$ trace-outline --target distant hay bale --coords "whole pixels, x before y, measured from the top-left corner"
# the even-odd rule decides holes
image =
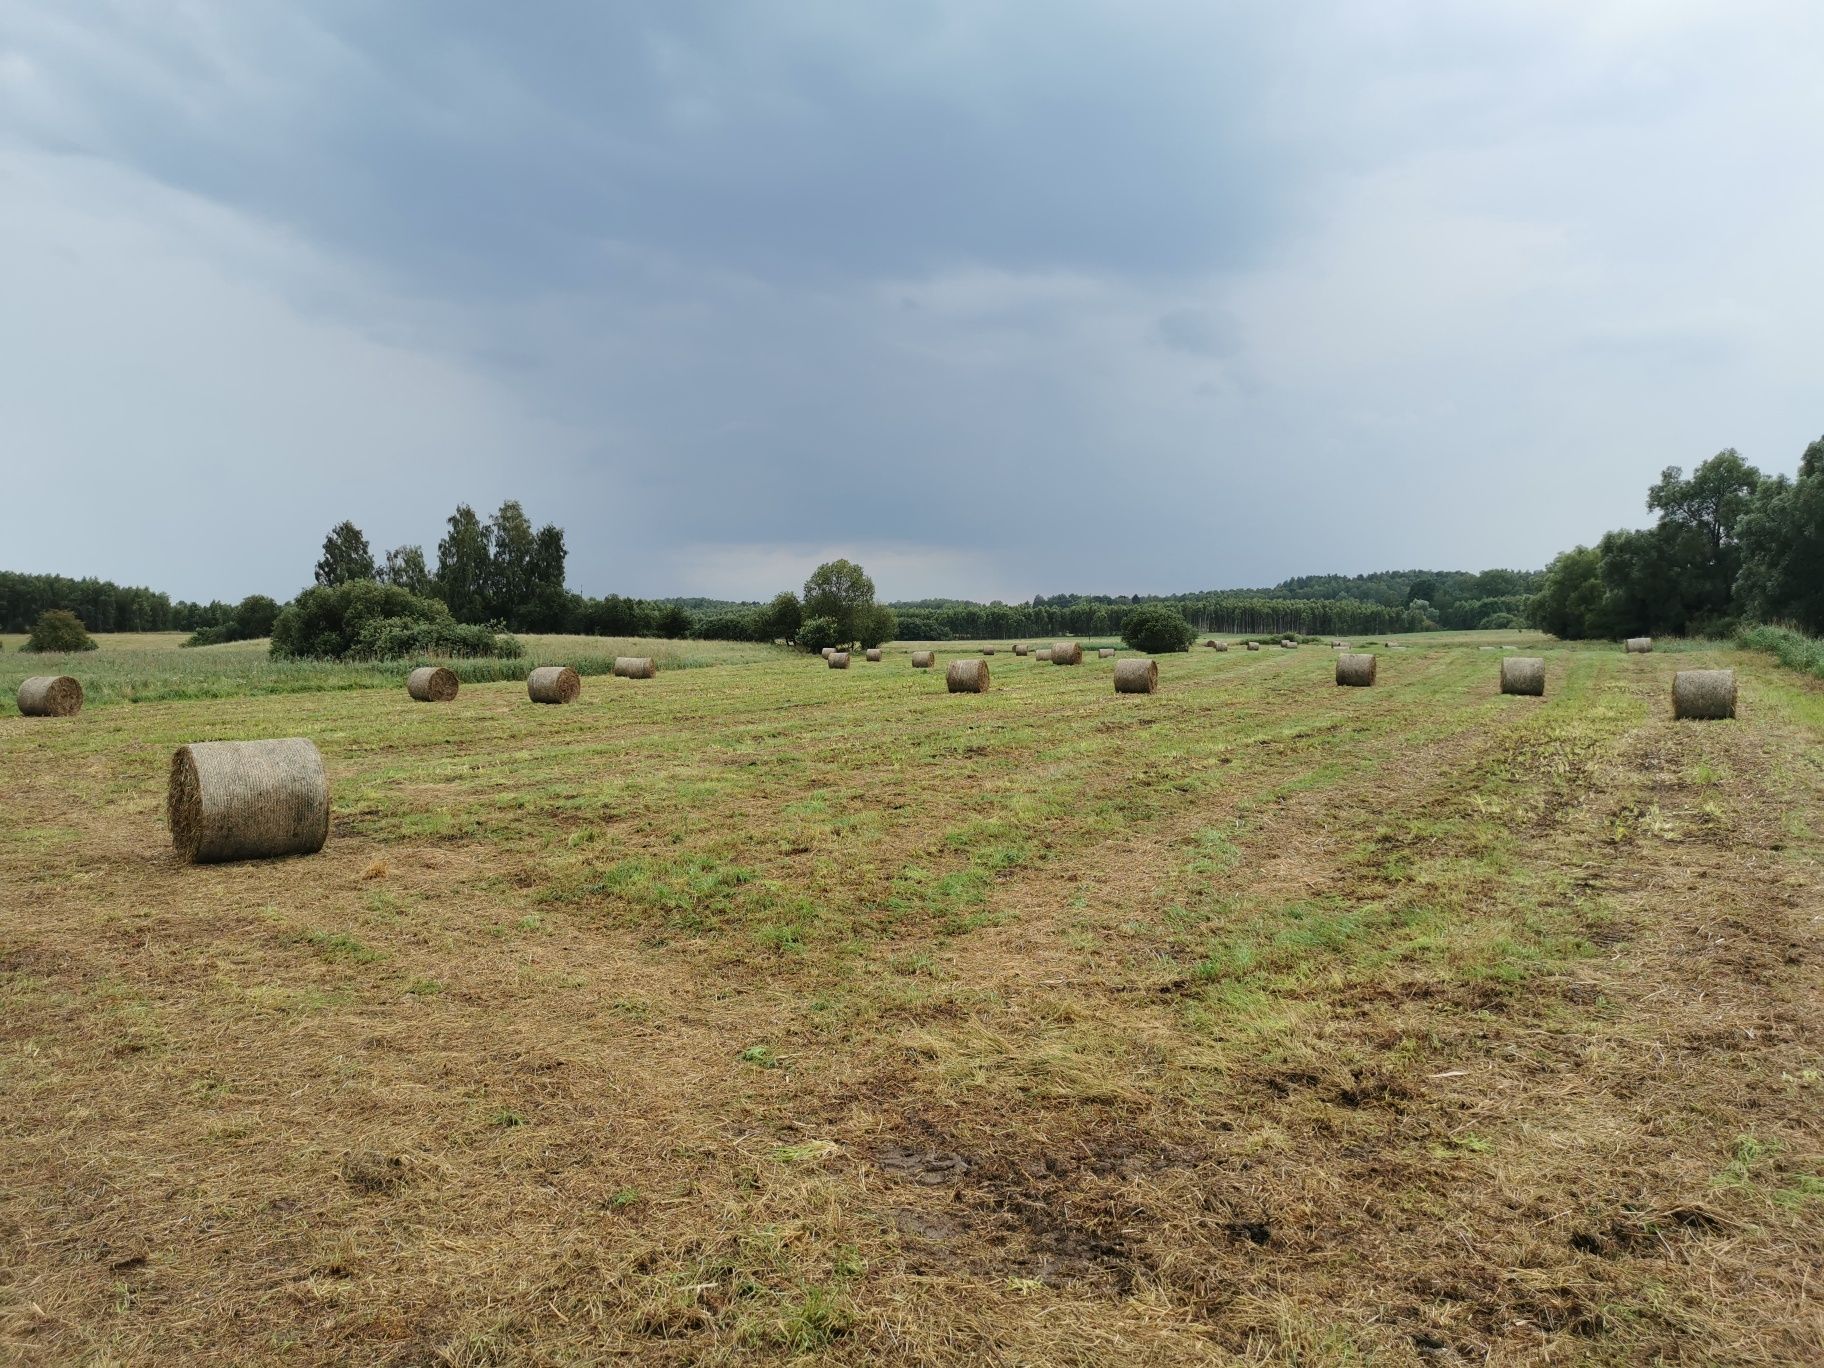
[[[280,740],[203,742],[182,746],[173,754],[168,785],[167,814],[175,849],[186,863],[205,863],[317,853],[323,846],[329,831],[329,788],[319,751],[309,739],[291,738]]]
[[[1202,644],[1207,648],[1216,648],[1219,644],[1213,639],[1206,639]]]
[[[1290,639],[1282,639],[1280,644],[1283,649],[1297,649],[1298,643]]]
[[[1734,669],[1678,670],[1673,679],[1673,716],[1678,719],[1711,720],[1732,719],[1736,716],[1737,687]]]
[[[613,676],[630,679],[651,679],[656,677],[656,662],[654,658],[646,657],[615,657],[612,669]]]
[[[851,657],[849,652],[843,651],[832,652],[828,660],[828,668],[843,670],[850,668]]]
[[[1545,662],[1543,658],[1531,657],[1506,657],[1500,664],[1500,690],[1502,694],[1543,697],[1545,692]]]
[[[1246,650],[1250,652],[1257,652],[1261,650],[1261,644],[1253,641],[1246,642]]]
[[[1034,653],[1034,659],[1041,662],[1050,662],[1052,653],[1050,649],[1041,649]]]
[[[1124,659],[1117,662],[1114,671],[1114,688],[1117,693],[1132,693],[1151,694],[1157,689],[1158,671],[1156,663],[1150,659]]]
[[[1358,687],[1369,687],[1375,683],[1378,657],[1370,653],[1347,653],[1336,657],[1335,679],[1337,686]]]
[[[827,661],[835,652],[835,647],[827,646],[822,648],[820,654]]]
[[[1057,642],[1051,647],[1049,659],[1056,665],[1079,665],[1082,660],[1082,647],[1076,642]]]
[[[1626,640],[1624,649],[1626,653],[1650,653],[1653,648],[1651,637],[1637,637]]]
[[[883,659],[883,654],[881,648],[868,648],[865,652],[865,660],[871,663],[878,663]]]
[[[913,668],[920,669],[933,668],[935,661],[935,655],[933,651],[926,650],[911,652],[911,664]]]
[[[1108,659],[1112,658],[1117,654],[1114,648],[1098,648],[1098,658],[1103,659]]]
[[[1350,643],[1342,640],[1332,640],[1330,644],[1333,649],[1349,649]]]
[[[546,666],[532,670],[527,679],[529,698],[535,702],[545,704],[567,704],[572,702],[580,695],[580,676],[573,668],[566,666]]]
[[[985,646],[981,648],[981,653],[984,657],[989,656],[994,656],[997,652],[997,648],[990,646]]]
[[[1017,656],[1024,656],[1028,654],[1030,649],[1025,643],[1019,643],[1013,645],[1011,649],[1013,654]]]
[[[84,699],[83,689],[79,681],[71,676],[37,676],[24,679],[17,691],[16,700],[19,712],[24,716],[57,717],[73,716],[81,710]]]
[[[408,694],[414,701],[447,702],[456,698],[460,683],[453,670],[442,666],[426,666],[414,669],[409,673],[407,681]]]
[[[986,661],[981,659],[960,659],[949,662],[946,672],[946,686],[949,693],[982,693],[988,690],[990,682],[990,670]]]
[[[1225,641],[1213,641],[1205,644],[1220,653],[1226,653],[1230,648],[1229,643]]]

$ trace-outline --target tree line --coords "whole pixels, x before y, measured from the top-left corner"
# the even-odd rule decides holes
[[[1667,467],[1648,491],[1646,505],[1659,516],[1651,528],[1611,530],[1593,546],[1579,546],[1555,558],[1528,610],[1535,625],[1564,638],[1612,638],[1659,635],[1726,635],[1747,623],[1785,624],[1812,635],[1824,634],[1824,438],[1807,446],[1795,477],[1766,475],[1727,448],[1686,474],[1680,466]]]
[[[53,610],[73,611],[91,631],[114,632],[192,631],[224,621],[235,613],[235,605],[223,602],[204,604],[172,600],[166,594],[143,587],[130,587],[91,577],[79,578],[0,571],[0,632],[28,632],[43,613]]]

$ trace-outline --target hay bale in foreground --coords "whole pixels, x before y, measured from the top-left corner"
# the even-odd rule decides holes
[[[569,704],[580,695],[580,677],[574,668],[548,666],[533,669],[527,677],[528,691],[531,701],[544,704]]]
[[[329,787],[319,752],[309,739],[291,738],[282,740],[203,742],[182,746],[173,755],[168,783],[167,814],[175,849],[186,863],[205,863],[317,853],[325,843],[329,828]]]
[[[651,679],[656,677],[656,662],[654,658],[646,657],[615,657],[612,669],[613,676],[630,679]]]
[[[1250,652],[1258,652],[1261,648],[1260,643],[1252,641],[1246,643],[1246,650]]]
[[[1545,662],[1543,658],[1529,657],[1507,657],[1501,662],[1500,677],[1500,692],[1505,695],[1514,695],[1543,697],[1545,692]]]
[[[1732,719],[1736,716],[1737,688],[1734,669],[1678,670],[1673,679],[1673,710],[1675,719],[1706,720]]]
[[[1051,659],[1051,653],[1050,649],[1042,649],[1034,653],[1034,659],[1041,662],[1049,662]]]
[[[408,694],[414,701],[441,702],[451,701],[458,695],[459,681],[453,670],[442,666],[426,666],[414,669],[408,674],[407,685]]]
[[[1072,642],[1057,642],[1051,647],[1049,659],[1056,665],[1079,665],[1082,660],[1082,649],[1079,643]]]
[[[851,654],[843,650],[832,653],[828,659],[828,668],[845,670],[850,667]]]
[[[1651,637],[1637,637],[1626,640],[1624,647],[1625,653],[1650,653],[1653,649]]]
[[[948,692],[982,693],[988,690],[990,682],[990,671],[985,659],[960,659],[949,662],[946,672],[946,686]]]
[[[1114,648],[1098,648],[1098,659],[1111,659],[1117,654]]]
[[[1117,662],[1113,675],[1115,692],[1150,694],[1156,691],[1158,679],[1157,663],[1150,659],[1125,659]]]
[[[883,658],[883,654],[881,648],[868,648],[865,652],[865,660],[871,663],[879,663]]]
[[[1013,654],[1017,656],[1024,656],[1028,654],[1030,648],[1025,644],[1019,643],[1013,645],[1011,649]]]
[[[933,668],[935,661],[935,653],[928,650],[923,651],[915,651],[911,653],[911,664],[913,668],[920,669]]]
[[[24,679],[17,691],[16,700],[19,712],[24,716],[57,717],[73,716],[82,709],[84,698],[83,690],[79,680],[69,676],[37,676]]]
[[[1374,684],[1376,676],[1378,657],[1370,653],[1347,653],[1336,657],[1335,681],[1338,686],[1357,687],[1368,687]]]

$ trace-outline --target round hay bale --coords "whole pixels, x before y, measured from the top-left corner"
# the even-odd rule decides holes
[[[1099,659],[1108,659],[1112,658],[1117,654],[1114,648],[1099,648],[1097,653]]]
[[[1051,660],[1051,653],[1050,649],[1042,649],[1034,653],[1034,657],[1037,661],[1048,662]]]
[[[630,679],[651,679],[656,677],[656,662],[654,658],[646,657],[615,657],[612,669],[612,676]]]
[[[1215,648],[1218,643],[1213,639],[1206,639],[1202,644],[1207,648]]]
[[[443,666],[423,666],[409,672],[407,683],[408,694],[413,700],[431,702],[447,702],[456,698],[460,683],[453,670]]]
[[[1501,662],[1500,677],[1500,692],[1504,694],[1543,697],[1545,692],[1545,662],[1543,658],[1529,657],[1507,657]]]
[[[988,690],[990,682],[990,668],[984,659],[958,659],[948,663],[946,673],[946,686],[949,693],[982,693]]]
[[[1261,650],[1261,644],[1253,641],[1246,642],[1246,650],[1250,652],[1257,652]]]
[[[1213,642],[1208,643],[1211,648],[1220,653],[1226,653],[1230,648],[1229,642],[1224,641]]]
[[[1349,643],[1341,640],[1332,640],[1330,644],[1333,649],[1349,649]]]
[[[175,850],[186,863],[205,863],[317,853],[324,845],[329,831],[329,786],[318,749],[306,738],[280,740],[203,742],[182,746],[173,754],[168,785],[167,814]]]
[[[827,646],[822,648],[820,654],[826,661],[836,652],[834,647]]]
[[[865,652],[865,660],[871,663],[879,663],[883,658],[883,654],[881,648],[868,648]]]
[[[1737,687],[1734,669],[1678,670],[1673,679],[1673,712],[1676,719],[1710,720],[1733,719],[1736,713]]]
[[[1113,675],[1115,692],[1149,694],[1156,691],[1158,679],[1157,663],[1149,659],[1130,659],[1118,660]]]
[[[846,670],[850,667],[851,653],[844,651],[838,651],[831,654],[828,658],[828,666],[832,669]]]
[[[911,653],[911,663],[913,668],[920,669],[933,668],[935,661],[935,653],[928,650],[923,651],[915,651]]]
[[[1375,681],[1378,657],[1370,653],[1347,653],[1336,657],[1335,679],[1337,686],[1362,687],[1372,686]]]
[[[1053,663],[1059,665],[1079,665],[1082,659],[1082,647],[1076,642],[1057,642],[1051,647],[1049,659]]]
[[[1651,637],[1637,637],[1626,640],[1624,647],[1625,653],[1650,653],[1653,649]]]
[[[1024,656],[1028,654],[1030,649],[1026,644],[1021,643],[1013,645],[1011,649],[1013,654],[1017,656]]]
[[[84,699],[83,689],[79,681],[71,676],[36,676],[25,679],[18,688],[16,700],[21,716],[58,717],[72,716],[81,711]]]
[[[1279,643],[1283,649],[1297,649],[1298,643],[1290,639],[1284,639]]]
[[[572,667],[545,666],[532,670],[527,679],[529,697],[534,702],[546,704],[567,704],[574,701],[580,694],[580,676]]]
[[[997,648],[990,646],[986,646],[981,649],[981,654],[985,657],[997,654]]]

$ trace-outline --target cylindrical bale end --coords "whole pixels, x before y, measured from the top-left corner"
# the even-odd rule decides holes
[[[1675,719],[1711,720],[1732,719],[1736,716],[1737,687],[1734,669],[1678,670],[1673,678],[1673,710]]]
[[[81,711],[84,699],[83,689],[79,681],[71,676],[38,676],[25,679],[17,689],[16,704],[22,716],[53,717],[73,716]]]
[[[1335,679],[1337,686],[1358,687],[1368,687],[1374,684],[1376,676],[1378,657],[1370,653],[1348,653],[1336,657]]]
[[[1129,693],[1150,694],[1156,691],[1158,679],[1157,663],[1149,659],[1125,659],[1117,662],[1114,671],[1114,688],[1116,693]]]
[[[1545,692],[1545,662],[1543,658],[1527,657],[1507,657],[1502,660],[1500,672],[1500,690],[1502,694],[1542,697]]]
[[[202,863],[311,854],[322,849],[329,831],[329,787],[319,752],[309,739],[193,743],[179,748],[172,757],[166,810],[174,847],[185,862]]]
[[[935,655],[933,651],[926,650],[911,652],[911,664],[913,668],[922,669],[932,668],[935,663]]]
[[[878,663],[882,661],[883,657],[883,651],[879,648],[870,648],[865,651],[865,658],[868,663]]]
[[[827,661],[835,652],[835,647],[826,646],[820,650],[821,656]]]
[[[1625,653],[1650,653],[1653,648],[1651,637],[1638,637],[1625,640]]]
[[[1076,642],[1057,642],[1050,648],[1050,662],[1059,665],[1079,665],[1082,659],[1082,647]]]
[[[828,664],[831,669],[845,670],[849,668],[851,657],[849,652],[839,651],[831,654],[828,658]]]
[[[654,658],[646,657],[615,657],[611,673],[617,677],[632,679],[651,679],[656,677],[656,662]]]
[[[580,677],[574,668],[566,666],[538,667],[529,673],[527,681],[529,697],[534,702],[545,704],[567,704],[572,702],[580,695]]]
[[[946,673],[946,685],[948,693],[980,693],[988,691],[990,681],[990,670],[986,661],[981,659],[958,659],[948,663]]]
[[[408,694],[413,700],[428,702],[448,702],[456,698],[459,688],[459,680],[453,670],[442,666],[424,666],[413,670],[408,674],[407,685]]]

